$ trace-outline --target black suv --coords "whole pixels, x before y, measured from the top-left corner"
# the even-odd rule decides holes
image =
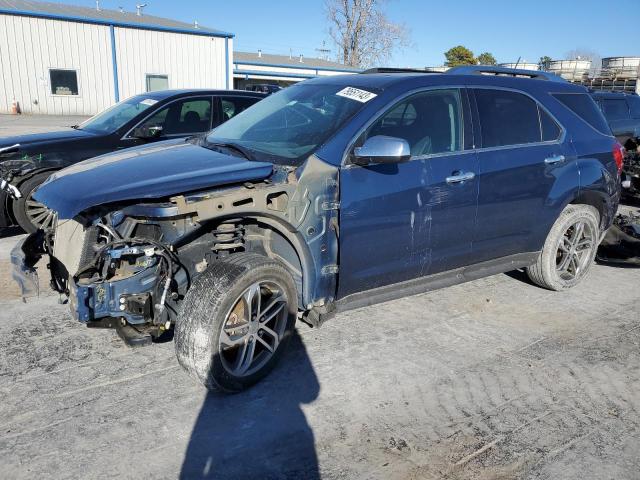
[[[82,123],[59,131],[4,138],[0,138],[0,182],[9,181],[11,193],[7,190],[0,192],[0,227],[6,227],[16,223],[29,233],[41,227],[50,227],[53,221],[52,213],[41,204],[32,198],[32,192],[55,171],[83,160],[117,150],[141,145],[156,141],[191,136],[207,132],[263,98],[264,94],[239,91],[211,90],[166,90],[137,95],[122,101]]]
[[[630,93],[599,91],[593,91],[592,96],[603,112],[611,128],[613,133],[626,150],[625,162],[623,170],[623,191],[631,195],[640,196],[640,96]]]

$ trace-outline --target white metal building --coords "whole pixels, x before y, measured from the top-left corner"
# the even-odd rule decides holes
[[[147,15],[143,12],[126,12],[20,0],[0,0],[0,113],[10,112],[14,101],[18,102],[22,113],[72,115],[93,115],[123,98],[146,91],[171,88],[232,88],[233,34],[200,26]]]
[[[264,83],[275,84],[285,86],[313,77],[358,73],[362,70],[324,59],[290,55],[280,55],[266,54],[259,50],[255,53],[234,51],[233,60],[234,87],[240,89],[245,89],[248,85]]]

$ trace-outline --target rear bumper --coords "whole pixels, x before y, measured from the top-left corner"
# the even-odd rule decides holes
[[[602,220],[602,225],[601,225],[603,234],[612,226],[618,211],[619,205],[621,199],[622,193],[621,179],[619,177],[613,188],[613,191],[610,197],[606,200],[605,204],[605,208],[604,217]]]

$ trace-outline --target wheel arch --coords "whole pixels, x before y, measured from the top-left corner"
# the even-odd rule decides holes
[[[604,230],[607,223],[607,219],[609,215],[606,195],[602,192],[591,190],[581,190],[567,205],[573,204],[580,205],[588,205],[593,207],[598,211],[600,218],[600,226],[601,231]]]
[[[314,300],[314,296],[316,280],[316,269],[314,260],[308,245],[297,231],[282,220],[268,216],[256,214],[244,216],[257,222],[257,229],[263,232],[262,244],[266,255],[283,263],[290,272],[296,281],[296,287],[301,289],[298,293],[300,309],[305,310]]]

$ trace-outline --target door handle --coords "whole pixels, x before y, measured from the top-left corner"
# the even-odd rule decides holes
[[[454,172],[455,174],[446,178],[446,182],[449,184],[461,183],[472,179],[475,178],[475,174],[472,172],[462,173]]]
[[[550,165],[556,164],[565,161],[565,156],[563,155],[555,155],[550,157],[549,157],[544,160],[544,163]]]

